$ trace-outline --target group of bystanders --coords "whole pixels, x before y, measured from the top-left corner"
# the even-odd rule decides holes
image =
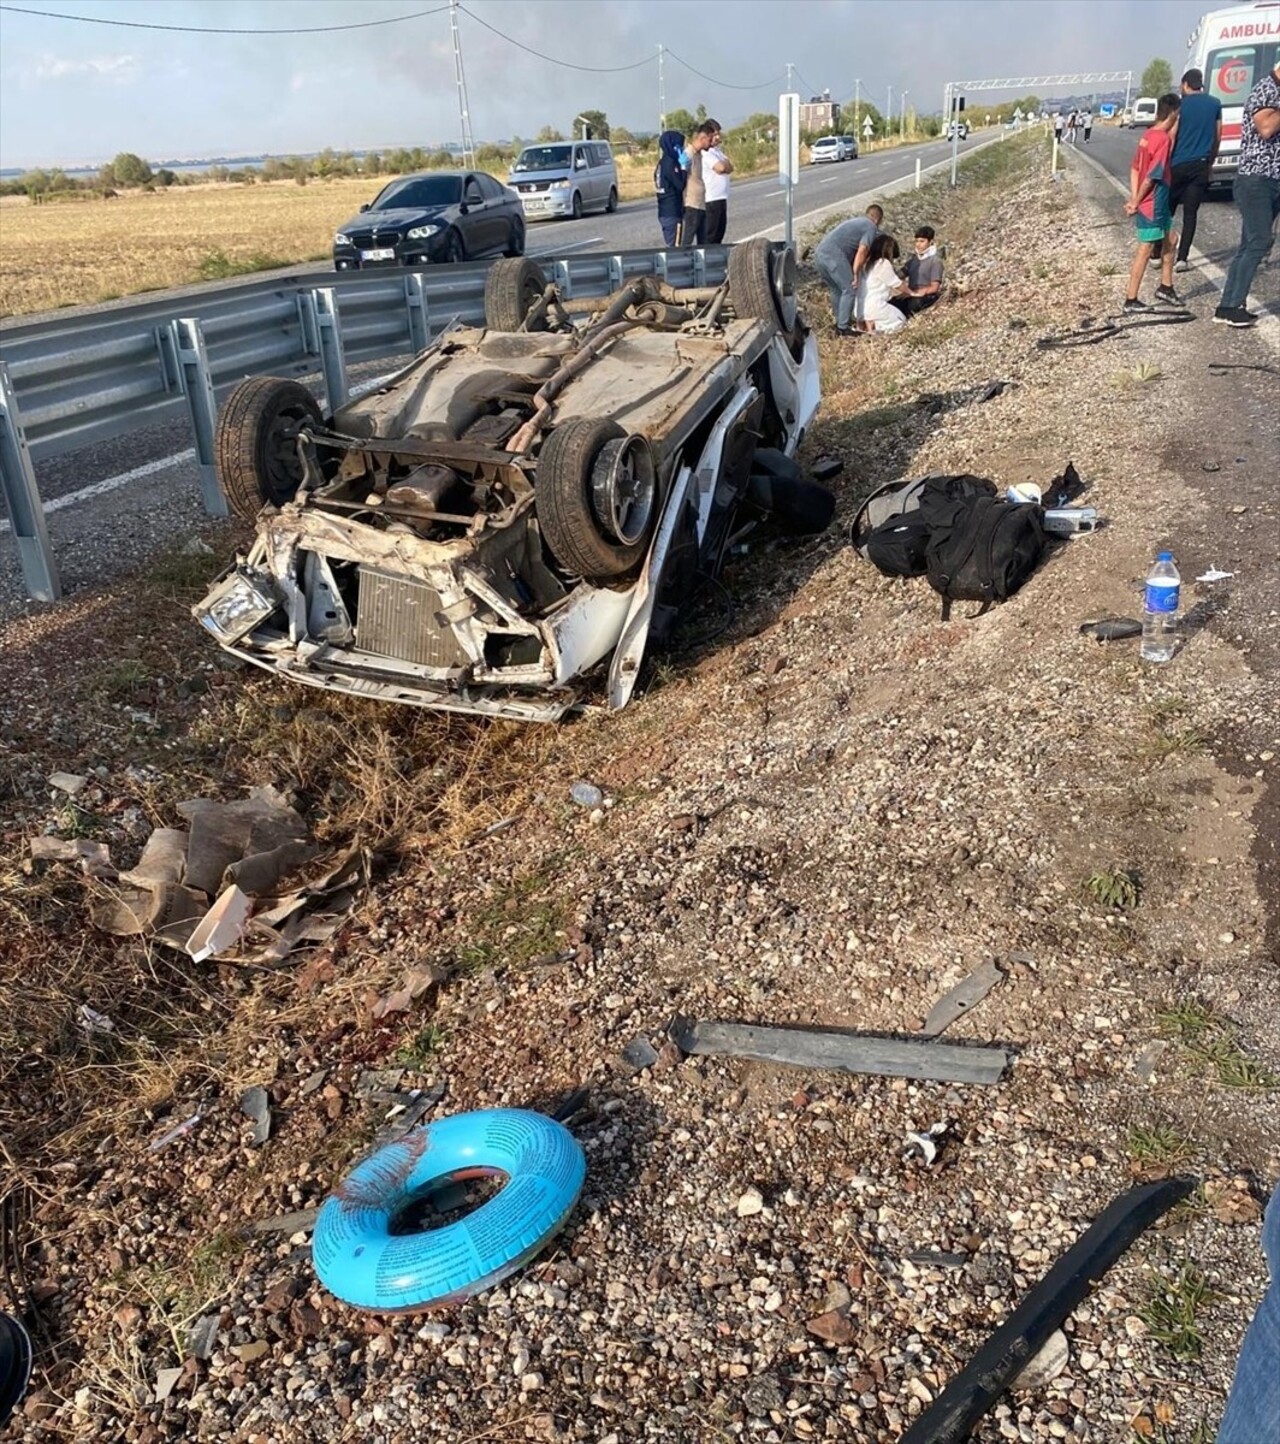
[[[901,275],[894,265],[901,253],[896,239],[880,230],[884,210],[874,203],[862,217],[852,217],[829,230],[814,251],[815,264],[827,285],[832,299],[837,335],[852,336],[875,332],[890,333],[901,329],[909,317],[935,304],[941,293],[944,267],[935,243],[935,229],[926,225],[915,230],[914,251]]]
[[[727,210],[732,164],[722,147],[722,130],[718,121],[707,119],[687,138],[678,130],[664,130],[659,141],[659,160],[653,175],[659,222],[666,245],[687,247],[722,244],[727,226]]]

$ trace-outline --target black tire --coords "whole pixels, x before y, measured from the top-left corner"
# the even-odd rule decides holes
[[[616,187],[611,186],[606,207],[606,214],[612,214],[616,212],[618,207],[618,193]]]
[[[520,329],[531,306],[543,295],[547,282],[544,272],[534,261],[526,258],[511,258],[495,261],[486,275],[484,305],[486,326],[494,330],[512,332]],[[545,321],[539,329],[545,330]]]
[[[555,561],[566,571],[589,582],[610,583],[634,571],[647,553],[659,511],[656,494],[644,532],[628,545],[608,536],[593,499],[593,473],[610,443],[626,440],[627,434],[617,423],[607,419],[579,418],[568,421],[551,432],[540,452],[535,485],[537,515],[544,540]]]
[[[731,246],[728,268],[729,297],[738,317],[773,321],[788,335],[795,329],[798,312],[797,289],[797,271],[794,251],[787,247],[776,254],[767,238],[759,237]]]
[[[523,256],[525,248],[525,229],[523,221],[518,218],[512,221],[507,246],[503,254],[508,258],[517,258]]]
[[[451,228],[446,237],[443,260],[447,263],[454,264],[466,261],[466,248],[461,234],[455,229]]]
[[[583,214],[583,206],[580,192],[575,190],[572,199],[572,218],[576,220],[582,218]]]
[[[833,519],[836,503],[835,496],[828,488],[796,476],[755,471],[749,479],[748,500],[768,515],[781,532],[794,536],[814,535],[825,531]]]
[[[271,377],[252,377],[236,386],[219,415],[215,439],[216,472],[220,489],[232,513],[252,521],[266,503],[281,507],[295,496],[304,476],[296,445],[296,435],[303,425],[318,425],[322,419],[321,408],[306,388],[296,381]]]

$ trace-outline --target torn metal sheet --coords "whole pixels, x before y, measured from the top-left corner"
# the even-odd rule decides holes
[[[251,1140],[252,1146],[260,1146],[269,1140],[271,1128],[270,1101],[266,1089],[258,1084],[245,1090],[240,1099],[241,1110],[255,1125]]]
[[[1052,1335],[1086,1297],[1092,1284],[1101,1278],[1143,1231],[1194,1190],[1196,1179],[1173,1178],[1135,1188],[1115,1199],[1019,1304],[929,1408],[924,1411],[901,1438],[900,1444],[963,1444],[979,1420],[1037,1356]]]
[[[715,1021],[695,1021],[677,1016],[668,1035],[687,1054],[734,1056],[798,1067],[959,1083],[992,1084],[999,1082],[1012,1059],[1004,1049],[941,1043],[917,1037],[891,1038],[831,1030],[779,1027]]]
[[[936,1037],[946,1030],[949,1026],[979,1003],[1003,980],[1004,974],[993,961],[986,961],[945,994],[934,1004],[920,1032],[921,1037]]]
[[[445,980],[448,975],[444,969],[430,966],[406,970],[399,987],[378,1000],[373,1006],[372,1016],[376,1021],[398,1012],[407,1011],[417,999],[424,995],[431,987]]]

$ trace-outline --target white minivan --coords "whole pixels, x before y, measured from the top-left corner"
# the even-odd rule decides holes
[[[511,168],[507,184],[519,194],[526,218],[530,220],[554,217],[580,218],[586,211],[597,210],[612,213],[618,206],[618,186],[616,165],[609,143],[600,141],[539,143],[523,148]]]
[[[1150,97],[1141,97],[1134,101],[1132,109],[1131,128],[1154,125],[1156,119],[1158,102],[1156,98]]]

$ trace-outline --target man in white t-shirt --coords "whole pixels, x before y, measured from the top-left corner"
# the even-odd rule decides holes
[[[704,124],[711,128],[711,145],[702,158],[702,170],[706,193],[706,213],[705,244],[717,245],[723,242],[727,224],[727,203],[733,166],[721,147],[722,133],[719,121],[709,120]]]

